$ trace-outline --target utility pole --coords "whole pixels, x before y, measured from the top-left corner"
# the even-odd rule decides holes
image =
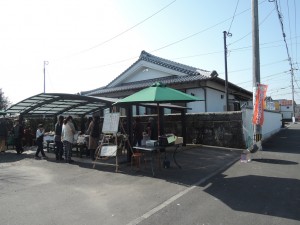
[[[258,0],[252,0],[252,35],[253,65],[253,113],[254,111],[254,105],[256,101],[256,93],[258,86],[260,83],[260,64],[259,43],[259,34],[258,7]],[[262,128],[260,124],[254,124],[253,133],[253,140],[254,144],[262,140]]]
[[[45,94],[45,88],[46,82],[45,84],[46,70],[46,65],[50,64],[49,63],[48,61],[44,61],[44,89],[43,90]]]
[[[291,77],[292,93],[292,107],[293,113],[292,118],[292,122],[295,123],[295,112],[294,97],[294,81],[293,83],[294,75],[294,70],[291,64]]]
[[[225,105],[226,111],[229,111],[228,94],[228,78],[227,61],[227,47],[226,38],[227,36],[230,37],[232,36],[232,34],[228,32],[224,31],[223,30],[224,46],[224,51],[225,67],[225,99],[226,97],[225,101]]]

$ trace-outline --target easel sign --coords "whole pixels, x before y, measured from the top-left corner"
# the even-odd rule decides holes
[[[116,173],[118,170],[118,164],[117,145],[117,135],[119,125],[120,113],[106,113],[104,116],[104,120],[102,129],[102,133],[104,134],[102,139],[99,146],[97,148],[95,153],[96,157],[95,162],[101,157],[116,157],[116,164],[115,162],[116,168]],[[114,134],[115,136],[115,142],[113,145],[109,145],[109,143],[106,143],[106,136],[105,134]],[[95,168],[95,164],[94,162],[93,168]]]
[[[118,131],[120,115],[120,113],[106,113],[104,116],[104,120],[102,129],[102,133],[107,134],[112,134],[110,133],[116,134]]]

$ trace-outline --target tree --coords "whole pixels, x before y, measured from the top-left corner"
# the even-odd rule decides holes
[[[3,91],[2,90],[1,88],[0,90],[0,110],[6,110],[9,106],[11,104],[9,100],[8,101],[8,97],[5,96]]]

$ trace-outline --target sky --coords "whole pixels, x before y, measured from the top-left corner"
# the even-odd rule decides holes
[[[44,92],[44,80],[46,93],[69,93],[73,94],[105,86],[124,71],[137,60],[143,50],[157,56],[205,70],[216,70],[220,78],[225,79],[224,46],[224,31],[233,34],[226,37],[228,53],[227,57],[228,81],[250,91],[253,91],[252,54],[252,23],[251,0],[98,0],[0,0],[0,73],[1,79],[0,88],[9,101],[14,104],[34,95]],[[294,75],[294,100],[300,105],[300,74],[299,70],[300,56],[299,48],[300,40],[300,2],[296,0],[279,0],[271,2],[267,0],[259,0],[260,83],[268,85],[267,95],[275,99],[292,99],[292,83],[291,68]]]

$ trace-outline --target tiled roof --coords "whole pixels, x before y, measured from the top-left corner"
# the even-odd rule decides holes
[[[193,67],[178,63],[173,61],[158,57],[146,52],[147,51],[142,51],[140,56],[139,60],[142,60],[155,64],[174,70],[188,75],[200,75],[200,74],[209,76],[210,75],[210,71],[203,70]]]
[[[211,71],[208,71],[189,66],[182,64],[169,60],[155,56],[145,51],[142,51],[140,56],[138,60],[111,82],[106,86],[98,88],[93,90],[81,92],[82,95],[93,95],[100,94],[109,93],[117,91],[122,91],[134,89],[138,89],[150,86],[156,81],[161,81],[166,84],[175,83],[186,82],[190,82],[196,80],[202,80],[211,78]],[[111,84],[124,74],[140,61],[144,61],[148,62],[167,68],[186,74],[188,76],[172,76],[161,78],[154,79],[135,82],[122,84],[115,86],[111,86]]]
[[[107,88],[108,87],[97,88],[99,89],[92,90],[88,92],[81,93],[82,95],[86,95],[90,96],[94,95],[103,94],[107,93],[124,91],[136,89],[140,89],[145,88],[151,86],[154,82],[159,81],[167,85],[170,84],[174,84],[188,82],[203,80],[211,79],[211,77],[209,77],[202,75],[191,75],[189,76],[170,76],[157,79],[152,79],[123,84],[119,86]]]

